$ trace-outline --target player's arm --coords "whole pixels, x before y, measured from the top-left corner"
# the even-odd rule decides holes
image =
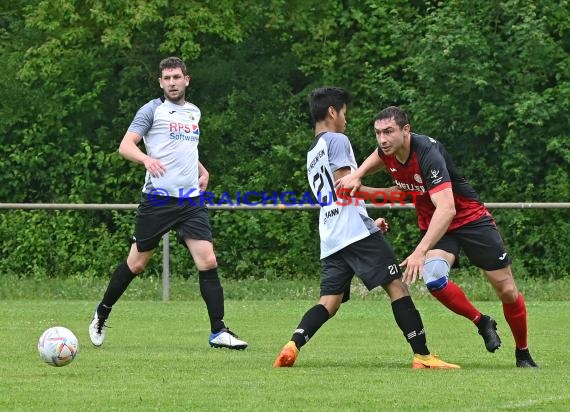
[[[384,167],[384,163],[382,159],[378,153],[378,149],[375,149],[367,158],[358,168],[353,174],[357,175],[360,179],[368,175],[372,174],[376,172]]]
[[[205,191],[208,185],[209,181],[209,173],[205,167],[200,163],[202,162],[198,162],[198,166],[199,184],[199,190],[201,191]]]
[[[346,176],[350,175],[351,172],[349,167],[345,167],[343,168],[337,169],[333,174],[333,179],[334,177],[335,181],[341,179]],[[376,226],[383,232],[381,233],[385,233],[389,230],[389,226],[387,222],[384,218],[377,218],[375,221]],[[361,189],[366,187],[362,186],[361,185]],[[378,189],[376,190],[380,190],[382,189]],[[369,188],[372,189],[374,188]]]
[[[339,179],[335,179],[335,189],[345,188],[351,190],[350,195],[353,196],[355,192],[361,187],[361,181],[364,176],[372,174],[384,167],[384,163],[378,154],[377,149],[375,149],[361,165],[356,170],[351,173],[346,175]]]
[[[364,185],[360,185],[358,192],[363,194],[367,194],[366,199],[368,199],[376,201],[381,202],[386,200],[386,198],[391,198],[391,194],[394,193],[402,194],[402,190],[397,186],[393,186],[385,188],[368,187]]]
[[[421,278],[421,274],[426,257],[428,251],[432,249],[435,245],[447,231],[456,213],[452,187],[448,187],[434,193],[430,193],[431,200],[435,207],[435,210],[427,230],[424,236],[413,252],[399,266],[406,266],[403,277],[403,280],[407,283],[414,283],[418,277]]]
[[[122,140],[119,147],[119,154],[128,160],[137,163],[143,164],[145,167],[153,177],[160,177],[167,171],[159,160],[151,158],[140,149],[138,145],[143,138],[137,133],[131,131],[127,131]]]

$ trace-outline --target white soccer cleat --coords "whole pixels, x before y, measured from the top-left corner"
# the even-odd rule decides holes
[[[248,343],[239,339],[236,335],[227,328],[223,328],[220,332],[210,334],[209,342],[210,346],[216,348],[226,348],[238,350],[242,350],[247,349]]]
[[[105,325],[106,319],[99,319],[98,315],[96,310],[94,316],[89,326],[89,333],[90,339],[93,345],[98,347],[102,345],[105,338],[106,331],[106,327]]]

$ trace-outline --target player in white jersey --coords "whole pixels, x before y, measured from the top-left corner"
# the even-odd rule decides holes
[[[310,187],[321,205],[319,223],[322,271],[319,302],[305,313],[289,341],[283,348],[274,363],[274,367],[292,367],[300,350],[327,320],[334,316],[342,304],[349,300],[351,281],[355,275],[360,278],[369,291],[381,285],[389,295],[395,320],[411,347],[413,354],[412,368],[459,368],[459,366],[445,362],[431,354],[427,346],[426,337],[422,320],[409,294],[407,287],[402,281],[402,274],[395,256],[379,228],[384,222],[382,218],[376,222],[368,216],[363,201],[354,199],[349,204],[337,201],[333,182],[356,169],[357,165],[349,139],[345,134],[347,105],[351,98],[350,93],[338,88],[328,87],[314,90],[309,97],[309,101],[315,136],[307,154],[307,174]]]
[[[106,332],[106,322],[113,306],[126,290],[133,279],[145,269],[163,235],[172,229],[176,231],[178,241],[189,249],[199,273],[200,292],[205,302],[209,316],[211,333],[209,339],[210,346],[244,350],[248,345],[227,328],[224,322],[224,294],[217,271],[217,262],[212,243],[212,237],[207,208],[198,200],[200,192],[206,190],[209,178],[208,170],[199,162],[198,147],[200,135],[199,122],[201,113],[198,107],[185,101],[185,92],[190,80],[184,61],[176,57],[168,57],[159,63],[159,83],[164,92],[164,96],[149,102],[140,108],[120,144],[119,153],[128,160],[145,165],[146,173],[141,202],[137,210],[133,241],[127,259],[117,267],[97,308],[89,328],[90,339],[95,346],[102,346]],[[145,152],[137,146],[144,138]]]

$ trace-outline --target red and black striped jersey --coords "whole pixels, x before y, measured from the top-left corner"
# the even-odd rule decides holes
[[[410,154],[405,163],[401,163],[394,155],[385,155],[379,147],[377,151],[393,181],[402,191],[422,193],[416,196],[416,210],[418,218],[418,225],[421,230],[427,230],[435,209],[431,200],[430,195],[447,188],[452,188],[455,203],[456,213],[448,229],[452,230],[478,219],[482,216],[490,214],[479,198],[478,194],[465,179],[441,143],[430,137],[411,133]]]

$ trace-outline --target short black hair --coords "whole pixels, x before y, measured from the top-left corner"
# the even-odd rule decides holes
[[[382,120],[394,118],[395,123],[402,129],[406,124],[410,124],[408,114],[402,109],[396,106],[389,106],[379,112],[374,119],[374,123],[378,120]]]
[[[187,74],[187,69],[185,64],[180,58],[173,56],[163,59],[159,64],[159,77],[162,77],[162,73],[164,69],[170,69],[181,68],[183,75],[186,76]]]
[[[324,87],[313,90],[309,95],[309,105],[311,117],[313,125],[322,120],[326,119],[328,110],[328,108],[332,106],[336,111],[340,111],[344,105],[348,105],[352,99],[352,95],[348,92],[338,87]]]

